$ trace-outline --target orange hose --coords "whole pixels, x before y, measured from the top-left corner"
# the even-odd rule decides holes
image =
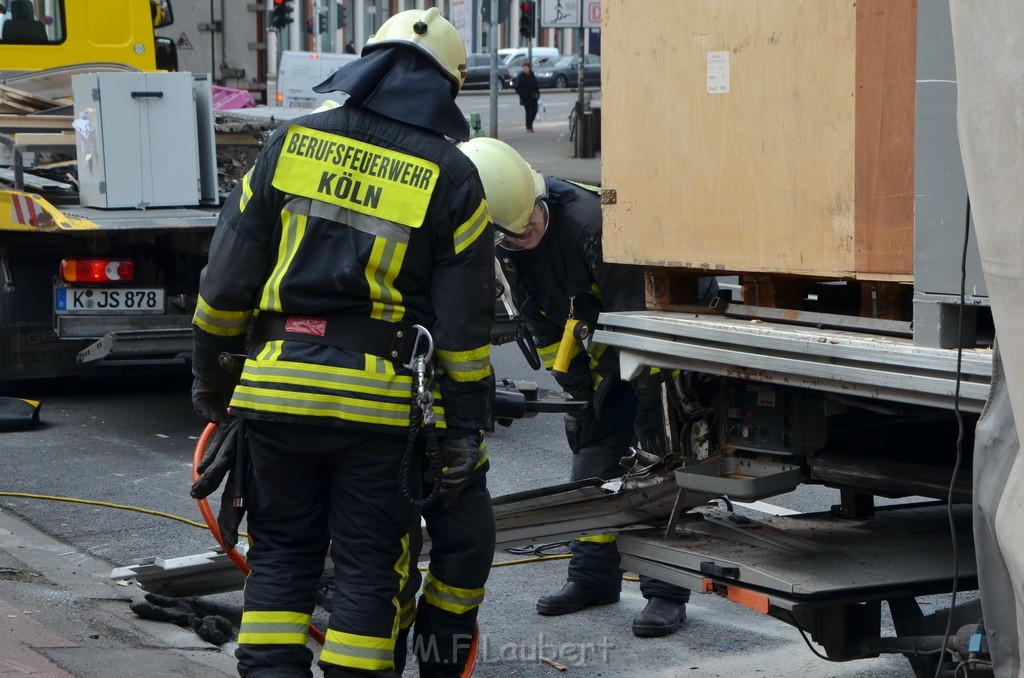
[[[235,548],[225,548],[217,520],[207,500],[203,498],[197,500],[200,511],[208,528],[219,545],[244,575],[248,575],[250,571],[245,559]],[[210,421],[204,429],[198,439],[194,449],[192,468],[192,479],[194,483],[200,476],[197,469],[204,456],[206,446],[218,426]],[[309,634],[322,646],[325,642],[325,636],[315,625],[309,624]]]
[[[472,678],[473,672],[475,668],[476,658],[478,653],[479,637],[479,626],[475,623],[473,636],[466,665],[462,674],[461,678]]]

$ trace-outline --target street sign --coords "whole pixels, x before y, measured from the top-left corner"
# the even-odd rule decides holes
[[[545,28],[577,28],[581,26],[581,19],[584,28],[600,28],[601,12],[600,0],[539,0],[540,10],[540,25]]]

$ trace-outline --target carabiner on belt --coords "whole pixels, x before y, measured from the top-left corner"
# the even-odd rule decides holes
[[[430,427],[436,423],[433,405],[434,398],[431,389],[434,375],[431,362],[434,350],[433,340],[429,331],[421,325],[414,325],[418,335],[415,340],[412,361],[404,366],[414,372],[413,396],[423,415],[422,425]]]

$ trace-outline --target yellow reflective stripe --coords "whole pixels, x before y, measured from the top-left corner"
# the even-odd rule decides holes
[[[245,334],[252,314],[252,310],[236,311],[224,311],[213,308],[200,294],[197,301],[197,305],[193,320],[193,324],[208,333],[219,336],[237,336]]]
[[[542,361],[545,368],[550,369],[553,367],[557,354],[560,343],[556,342],[546,346],[536,348],[538,353],[538,354]]]
[[[470,589],[457,587],[446,584],[435,577],[429,570],[424,580],[423,597],[425,601],[436,607],[455,614],[463,614],[476,608],[482,603],[485,592],[484,588]]]
[[[574,185],[583,189],[589,192],[601,195],[601,189],[599,186],[570,180],[564,180],[568,183]]]
[[[282,209],[281,216],[282,230],[279,243],[277,261],[263,289],[259,305],[261,309],[281,312],[280,289],[282,281],[287,272],[304,236],[308,220],[305,215],[297,214]]]
[[[485,452],[481,456],[474,468],[475,471],[480,468],[489,461],[489,455]]]
[[[416,607],[413,600],[408,600],[402,607],[399,618],[399,628],[404,630],[410,628],[416,620]]]
[[[607,345],[592,343],[590,347],[590,365],[593,389],[596,390],[599,384],[603,381],[604,377],[597,369],[600,363],[600,360],[607,348]]]
[[[285,611],[244,611],[242,617],[238,639],[239,644],[265,645],[270,644],[299,644],[304,645],[307,641],[308,627],[312,615],[295,612]]]
[[[410,536],[407,532],[401,539],[402,550],[394,568],[399,577],[399,581],[396,594],[392,600],[397,611],[393,621],[392,632],[392,639],[397,638],[398,630],[404,628],[402,624],[407,614],[406,606],[411,606],[412,600],[406,600],[404,606],[400,599],[409,580],[411,556],[409,548]]]
[[[283,340],[273,340],[266,343],[257,356],[256,365],[263,361],[276,361],[283,351]]]
[[[268,361],[258,358],[246,362],[242,377],[243,383],[254,382],[265,383],[270,382],[293,385],[299,385],[332,390],[342,390],[402,399],[408,403],[412,387],[412,376],[389,374],[377,374],[357,369],[308,364],[299,362],[278,360]]]
[[[481,203],[471,217],[465,222],[456,228],[453,238],[454,244],[454,250],[456,254],[460,253],[468,247],[485,231],[486,227],[491,221],[486,201],[481,199]]]
[[[439,176],[439,167],[429,160],[338,135],[293,125],[287,130],[272,183],[274,187],[286,193],[305,197],[344,207],[351,210],[414,228],[422,226]]]
[[[343,632],[332,629],[328,629],[325,635],[325,642],[319,659],[323,662],[336,665],[372,671],[384,671],[394,669],[394,657],[395,639],[361,635]]]
[[[484,346],[465,351],[447,351],[439,349],[436,350],[444,368],[453,379],[458,382],[466,382],[484,379],[491,374],[490,353],[490,345]]]
[[[371,253],[364,272],[369,288],[369,297],[372,303],[370,317],[393,322],[401,321],[404,316],[405,308],[402,304],[403,296],[394,285],[394,281],[400,271],[407,248],[406,244],[376,236]]]
[[[409,426],[409,404],[379,402],[328,394],[322,394],[253,387],[241,383],[235,390],[231,402],[232,407],[246,408],[259,411],[308,416],[332,417],[352,421],[386,425]],[[439,414],[436,407],[435,415]]]
[[[602,534],[604,535],[599,535],[579,537],[576,541],[596,543],[608,543],[615,542],[616,538],[614,534]]]
[[[255,166],[254,164],[253,166],[243,177],[241,183],[242,188],[239,203],[239,213],[244,212],[247,205],[253,194],[253,191],[251,187],[251,179]]]

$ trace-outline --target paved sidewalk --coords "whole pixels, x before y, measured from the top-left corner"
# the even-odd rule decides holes
[[[139,619],[129,608],[129,602],[142,599],[143,593],[136,585],[120,585],[110,580],[110,565],[61,544],[5,510],[0,510],[0,677],[91,678],[158,678],[162,677],[219,678],[236,675],[232,647],[219,648],[201,640],[193,631],[170,624]]]
[[[601,161],[599,151],[595,158],[581,159],[574,157],[574,142],[570,141],[567,121],[549,122],[534,122],[535,133],[529,133],[524,129],[505,133],[498,137],[513,147],[536,169],[543,174],[590,184],[600,185],[601,181]]]

